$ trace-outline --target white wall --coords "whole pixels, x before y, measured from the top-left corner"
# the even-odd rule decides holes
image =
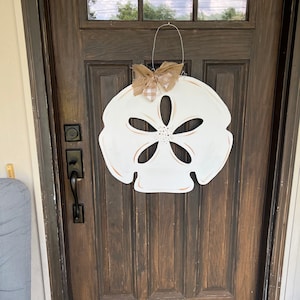
[[[44,229],[43,216],[36,147],[30,90],[26,52],[21,5],[21,0],[10,0],[8,1],[0,0],[0,146],[0,177],[6,177],[5,165],[8,163],[14,163],[16,177],[25,183],[31,191],[32,197],[32,300],[37,300],[50,299],[50,293]]]

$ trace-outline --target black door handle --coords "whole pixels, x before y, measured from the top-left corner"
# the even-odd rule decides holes
[[[80,204],[78,200],[77,187],[77,183],[78,175],[77,171],[72,171],[71,175],[70,176],[70,184],[72,193],[74,198],[73,211],[73,222],[76,223],[84,223],[84,208],[83,204]]]

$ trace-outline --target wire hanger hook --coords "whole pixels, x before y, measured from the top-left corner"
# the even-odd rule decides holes
[[[152,60],[151,58],[152,66],[152,70],[155,70],[154,65],[154,54],[156,45],[156,41],[158,33],[161,28],[169,26],[175,28],[179,36],[181,45],[182,59],[182,64],[184,64],[184,49],[182,36],[177,26],[169,22],[165,24],[163,24],[157,28],[154,38],[153,42],[152,55]]]

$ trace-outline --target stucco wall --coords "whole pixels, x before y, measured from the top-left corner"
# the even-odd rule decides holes
[[[31,191],[32,199],[32,300],[37,300],[50,299],[49,290],[48,268],[46,255],[45,238],[39,178],[36,147],[29,81],[23,25],[21,5],[20,0],[14,0],[10,1],[0,1],[0,177],[6,177],[5,165],[8,163],[14,163],[16,177],[25,183]]]

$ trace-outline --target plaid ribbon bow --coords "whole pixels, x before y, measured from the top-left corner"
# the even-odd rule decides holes
[[[161,66],[156,70],[152,71],[145,66],[141,64],[137,65],[133,65],[132,68],[135,74],[135,78],[132,84],[133,90],[135,95],[143,94],[148,100],[152,101],[156,98],[157,92],[162,87],[166,91],[171,90],[174,86],[178,78],[182,71],[183,63],[179,64],[172,62],[163,62]]]

